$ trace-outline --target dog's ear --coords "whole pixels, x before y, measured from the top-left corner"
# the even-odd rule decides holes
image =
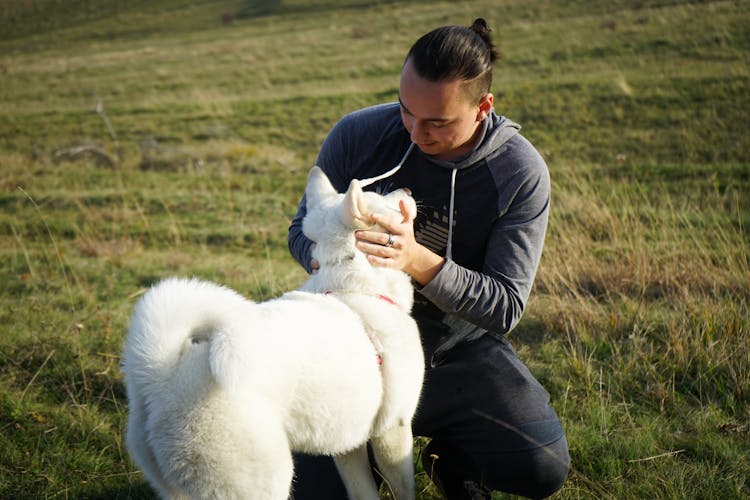
[[[313,207],[320,205],[325,198],[338,194],[321,168],[315,165],[310,171],[308,175],[306,190],[306,199],[307,209],[309,210]]]
[[[346,193],[342,204],[340,207],[340,217],[342,222],[349,227],[357,229],[363,229],[373,226],[369,216],[367,207],[364,201],[363,192],[360,183],[357,179],[353,179]]]

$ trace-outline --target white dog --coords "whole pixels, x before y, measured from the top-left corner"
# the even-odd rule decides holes
[[[287,500],[293,476],[292,452],[333,455],[351,499],[378,499],[377,489],[371,475],[366,448],[369,440],[382,475],[398,500],[414,498],[411,421],[416,408],[423,377],[423,356],[416,324],[409,315],[412,304],[412,285],[404,272],[371,266],[354,245],[353,229],[373,226],[368,214],[398,210],[399,200],[406,200],[412,220],[417,211],[414,202],[403,189],[385,196],[363,191],[355,179],[345,195],[336,192],[321,169],[314,167],[310,173],[306,192],[308,212],[303,224],[304,233],[318,244],[313,253],[321,268],[299,290],[260,304],[249,301],[227,288],[198,280],[168,279],[149,290],[136,304],[124,348],[123,361],[129,408],[126,444],[133,459],[163,498],[240,499]]]

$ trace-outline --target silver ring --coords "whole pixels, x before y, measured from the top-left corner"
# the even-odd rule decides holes
[[[389,236],[387,241],[385,244],[386,247],[393,247],[395,243],[395,239],[393,235],[394,234],[388,233]]]

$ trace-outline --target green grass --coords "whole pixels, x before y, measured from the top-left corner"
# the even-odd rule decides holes
[[[93,0],[65,3],[49,0],[0,6],[0,379],[0,498],[145,498],[152,494],[128,459],[121,439],[127,408],[118,364],[121,344],[132,305],[144,288],[167,275],[194,275],[226,284],[259,301],[296,287],[305,277],[286,250],[286,231],[319,146],[330,126],[347,111],[396,97],[399,68],[406,50],[419,34],[444,23],[468,24],[478,14],[486,17],[497,33],[504,56],[494,82],[498,111],[521,123],[525,134],[545,155],[553,180],[553,204],[546,248],[526,315],[510,339],[547,389],[568,433],[573,462],[571,475],[558,498],[745,498],[750,496],[750,202],[750,63],[750,7],[746,2],[586,1],[536,2],[395,2],[286,0],[277,2]],[[437,498],[421,468],[418,472],[419,499]],[[83,145],[90,150],[76,154],[72,147]]]

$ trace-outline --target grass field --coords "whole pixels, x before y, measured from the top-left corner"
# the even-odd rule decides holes
[[[546,248],[527,312],[510,339],[548,391],[567,431],[573,470],[558,498],[748,498],[750,487],[750,5],[747,1],[684,2],[663,0],[439,2],[272,0],[258,1],[40,0],[2,3],[0,15],[0,498],[150,498],[152,494],[128,459],[121,440],[127,411],[119,365],[120,346],[135,298],[151,283],[171,275],[198,276],[220,282],[260,301],[297,286],[305,275],[287,253],[286,231],[319,146],[330,126],[348,110],[396,98],[399,70],[405,52],[418,35],[441,24],[467,24],[480,14],[493,26],[504,55],[494,82],[498,111],[523,125],[523,132],[546,157],[553,181],[553,204]],[[418,473],[419,499],[438,498],[421,469]]]

